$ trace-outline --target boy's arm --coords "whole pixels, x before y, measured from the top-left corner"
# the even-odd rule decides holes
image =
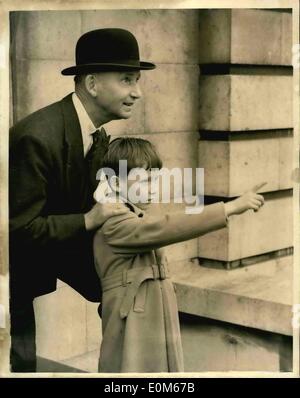
[[[189,240],[215,230],[225,227],[227,222],[224,203],[221,202],[206,206],[201,213],[190,215],[183,212],[167,213],[161,216],[145,216],[140,218],[130,211],[125,215],[113,217],[106,222],[102,228],[102,232],[108,244],[113,247],[116,253],[135,253],[148,251],[178,242]]]

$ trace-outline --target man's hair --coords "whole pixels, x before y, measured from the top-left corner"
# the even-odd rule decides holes
[[[127,137],[120,137],[113,140],[109,145],[108,150],[103,160],[103,167],[113,169],[117,176],[119,172],[119,160],[127,160],[127,174],[134,168],[143,168],[147,170],[149,169],[156,168],[160,169],[162,166],[162,161],[155,148],[149,141],[141,138]]]
[[[86,75],[76,75],[75,74],[74,79],[75,84],[80,84],[83,80]]]

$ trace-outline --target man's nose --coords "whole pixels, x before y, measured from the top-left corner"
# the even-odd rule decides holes
[[[132,90],[131,95],[133,98],[138,99],[142,97],[142,92],[139,84],[137,83]]]

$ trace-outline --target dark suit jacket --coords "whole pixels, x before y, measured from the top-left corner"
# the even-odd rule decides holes
[[[83,146],[80,125],[70,94],[62,100],[46,107],[30,115],[16,124],[10,131],[10,155],[9,177],[10,195],[9,199],[10,213],[10,266],[11,294],[16,294],[20,297],[29,295],[33,297],[51,292],[56,289],[56,278],[58,277],[74,288],[90,301],[100,301],[100,294],[98,278],[94,268],[92,252],[92,234],[85,230],[83,213],[92,207],[92,198],[86,196],[87,188],[87,170],[83,152]],[[107,143],[101,145],[95,160],[100,168]]]

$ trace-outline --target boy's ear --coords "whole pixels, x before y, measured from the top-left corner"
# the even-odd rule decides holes
[[[120,184],[119,177],[115,175],[114,175],[110,178],[109,182],[111,187],[114,191],[119,193],[120,191]]]

